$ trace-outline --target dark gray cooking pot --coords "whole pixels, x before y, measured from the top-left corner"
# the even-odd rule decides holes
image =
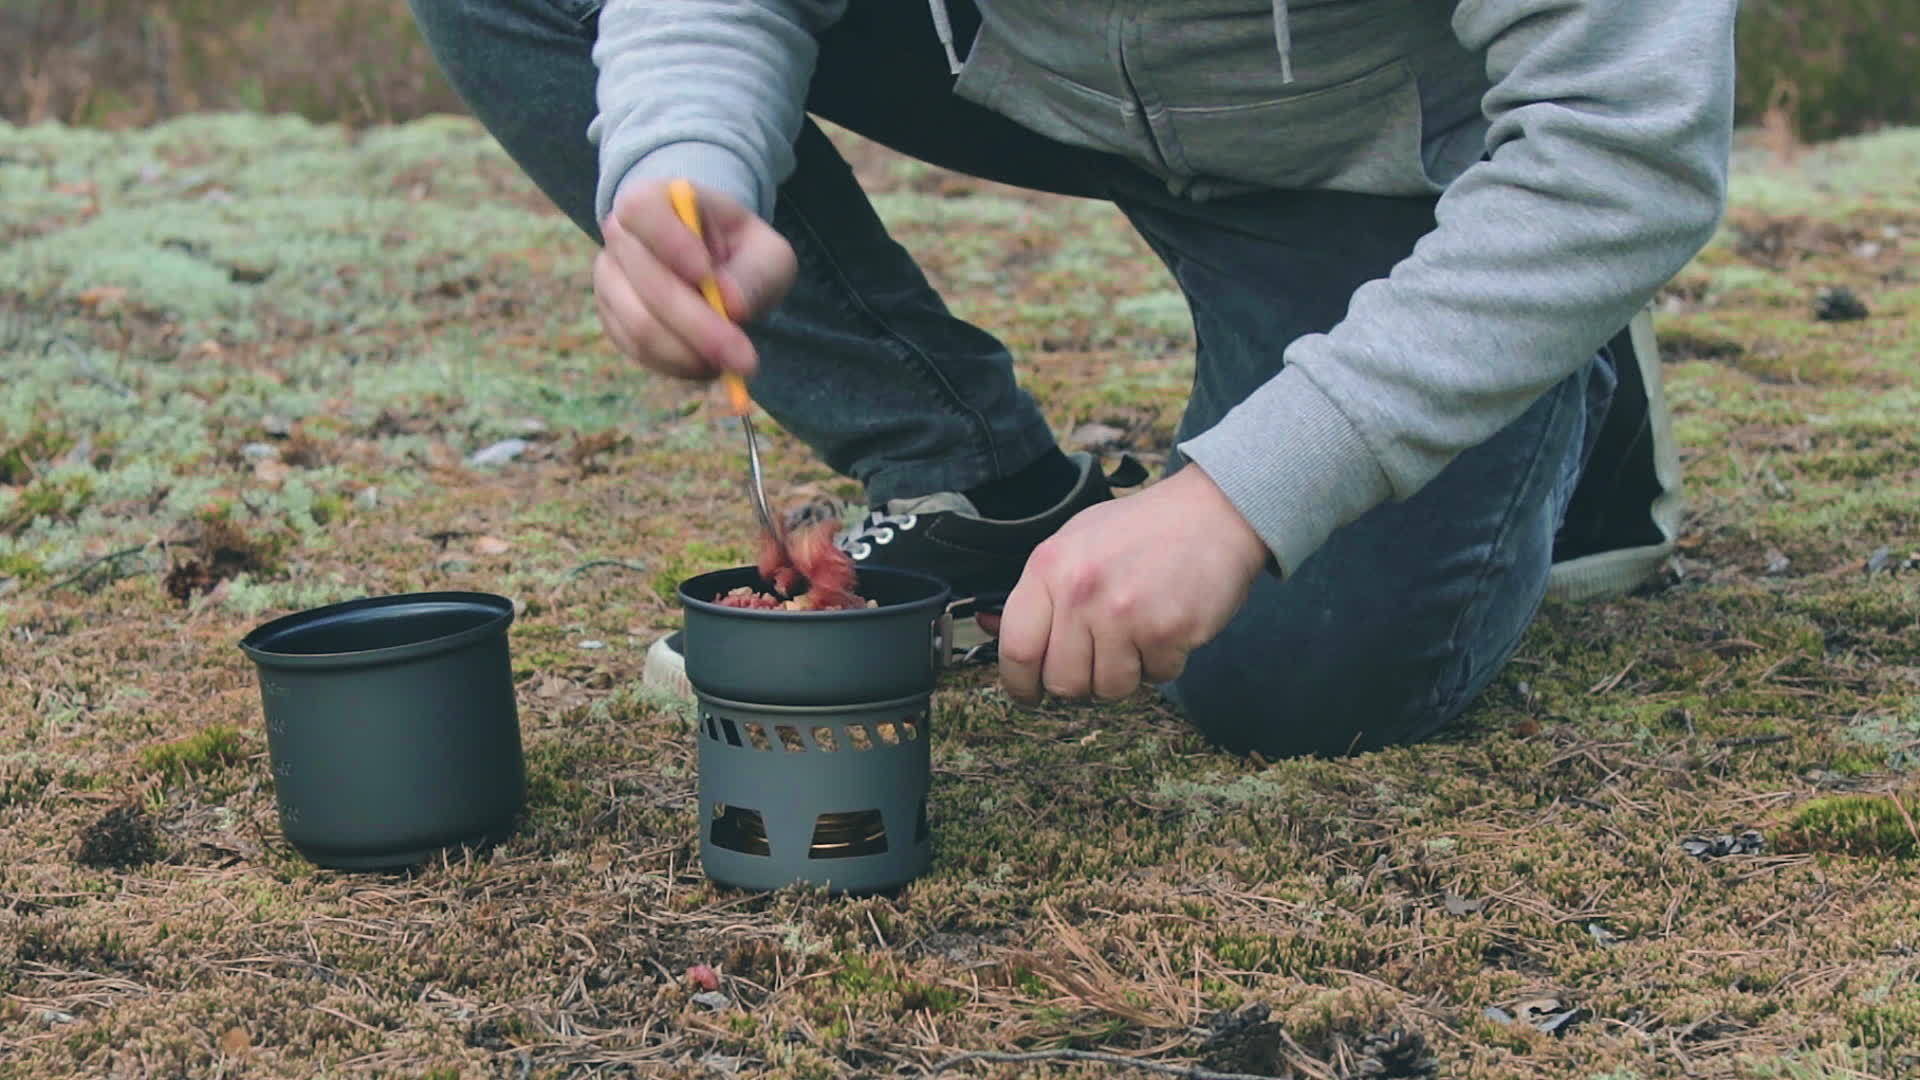
[[[514,615],[508,599],[484,593],[436,592],[362,599],[292,614],[257,627],[239,643],[258,671],[280,819],[286,838],[302,855],[321,866],[352,870],[393,869],[421,862],[444,848],[460,845],[483,847],[508,835],[525,800],[525,771],[506,633]]]
[[[697,691],[716,698],[764,705],[833,706],[892,700],[930,691],[950,649],[950,621],[944,616],[951,593],[945,582],[926,574],[889,568],[861,569],[855,591],[879,606],[839,611],[804,612],[737,609],[713,602],[738,586],[765,587],[754,567],[740,567],[703,574],[684,581],[677,590],[684,609],[684,654],[687,678]]]

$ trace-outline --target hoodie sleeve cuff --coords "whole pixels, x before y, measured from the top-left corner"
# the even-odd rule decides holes
[[[1180,444],[1180,452],[1204,470],[1267,545],[1273,557],[1268,568],[1283,578],[1291,575],[1333,532],[1392,496],[1389,479],[1356,427],[1299,367],[1288,366],[1206,432]]]
[[[598,195],[597,220],[605,220],[622,192],[638,181],[684,178],[696,185],[717,191],[730,197],[764,220],[770,216],[775,195],[770,187],[764,189],[757,175],[745,161],[731,151],[712,143],[686,141],[667,144],[636,160],[615,181],[610,177],[603,178]]]

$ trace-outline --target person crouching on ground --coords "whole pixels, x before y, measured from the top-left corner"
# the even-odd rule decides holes
[[[1627,378],[1616,343],[1656,291],[1707,243],[1723,214],[1731,134],[1736,0],[1660,5],[1591,0],[978,0],[821,0],[412,0],[431,49],[470,108],[546,195],[598,244],[592,287],[610,341],[643,368],[690,381],[740,371],[767,413],[869,494],[871,513],[839,538],[858,563],[935,572],[998,628],[1001,677],[1012,696],[1116,699],[1152,685],[1222,748],[1271,757],[1352,752],[1425,738],[1458,717],[1509,659],[1570,543],[1562,527],[1583,478],[1618,475],[1631,462],[1606,459],[1600,426],[1665,415],[1657,384]],[[1111,203],[1158,254],[1190,304],[1196,340],[1194,381],[1163,478],[1125,499],[1091,457],[1063,453],[997,337],[953,315],[885,226],[815,116],[938,167],[1022,188]],[[675,177],[695,184],[706,221],[704,247],[676,218],[665,190]],[[696,285],[712,269],[731,318],[709,309]],[[1606,513],[1645,519],[1645,501]]]

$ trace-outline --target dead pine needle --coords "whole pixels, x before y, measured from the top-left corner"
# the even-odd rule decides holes
[[[147,545],[143,545],[122,549],[88,561],[67,577],[44,587],[46,592],[50,592],[77,584],[102,566],[107,566],[111,577],[125,576],[118,574],[118,562],[141,553],[147,549]]]
[[[1904,804],[1897,791],[1889,791],[1889,799],[1901,817],[1916,845],[1920,845],[1920,826],[1917,826],[1914,818]]]
[[[995,1064],[1008,1064],[1049,1061],[1086,1062],[1120,1066],[1187,1080],[1286,1080],[1286,1078],[1257,1074],[1215,1072],[1196,1066],[1185,1066],[1134,1059],[1122,1055],[1093,1051],[1061,1049],[1023,1052],[975,1051],[954,1056],[936,1064],[925,1075],[934,1076],[965,1063],[977,1061]]]
[[[583,563],[569,570],[567,574],[569,578],[577,577],[589,571],[604,568],[613,568],[635,573],[645,573],[648,569],[643,565],[616,559],[600,559]]]

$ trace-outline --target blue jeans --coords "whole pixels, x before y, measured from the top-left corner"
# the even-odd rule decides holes
[[[1616,383],[1605,352],[1493,438],[1461,456],[1413,498],[1381,506],[1337,533],[1286,582],[1264,576],[1227,630],[1194,653],[1183,676],[1161,692],[1222,748],[1274,757],[1355,752],[1424,738],[1457,718],[1507,661],[1544,597],[1555,534]],[[1291,190],[1204,203],[1181,200],[1127,162],[1055,143],[957,98],[925,6],[864,0],[824,36],[808,111],[900,152],[971,176],[1116,205],[1165,263],[1190,303],[1197,337],[1196,375],[1179,437],[1202,432],[1276,372],[1286,343],[1337,324],[1358,286],[1387,274],[1435,224],[1433,200]],[[1015,381],[1012,355],[995,336],[952,315],[905,250],[890,237],[837,149],[810,119],[797,141],[797,169],[781,188],[773,222],[798,255],[798,279],[782,307],[749,332],[764,361],[755,400],[834,469],[863,483],[871,501],[973,487],[1018,470],[1055,444],[1042,412]],[[416,16],[437,58],[475,114],[551,200],[597,241],[593,204],[597,156],[584,134],[594,110],[595,71],[590,55],[599,0],[412,0]],[[968,40],[978,19],[968,3],[950,3],[957,39]]]

